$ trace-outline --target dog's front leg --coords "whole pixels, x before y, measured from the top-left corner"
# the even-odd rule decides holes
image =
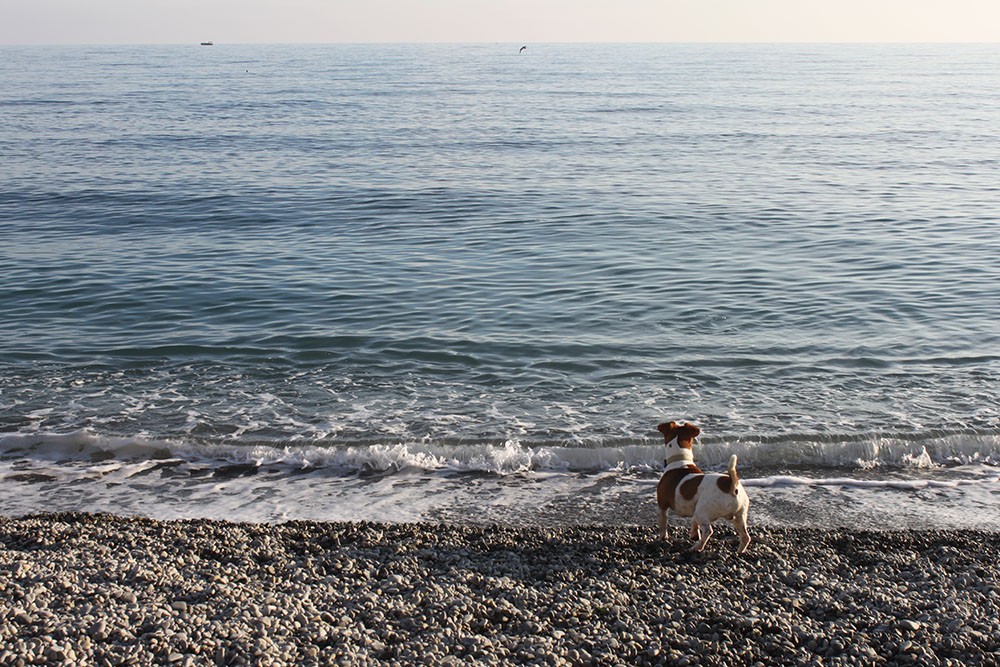
[[[690,535],[690,540],[700,540],[700,533],[697,521],[692,518],[692,523]]]
[[[658,524],[659,540],[666,540],[667,520],[667,509],[659,509],[658,514]]]

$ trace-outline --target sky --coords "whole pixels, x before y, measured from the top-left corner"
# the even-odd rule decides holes
[[[0,0],[0,44],[185,44],[209,40],[220,43],[445,42],[910,42],[1000,42],[1000,0],[431,0]]]

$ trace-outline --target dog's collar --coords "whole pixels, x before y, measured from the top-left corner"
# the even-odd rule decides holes
[[[667,470],[685,468],[694,463],[693,454],[690,449],[680,448],[679,452],[669,457],[665,461],[665,467]],[[672,445],[678,445],[676,437],[667,444],[668,447]]]
[[[693,454],[690,450],[682,449],[680,453],[674,455],[666,459],[666,466],[682,461],[686,462],[693,463]]]

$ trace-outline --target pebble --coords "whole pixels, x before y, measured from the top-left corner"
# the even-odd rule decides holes
[[[701,664],[988,664],[1000,655],[999,534],[966,531],[824,531],[758,526],[748,554],[734,556],[735,535],[723,525],[704,554],[689,555],[687,540],[655,542],[655,526],[548,527],[300,522],[262,525],[203,520],[166,522],[97,514],[52,514],[0,520],[0,666],[31,663],[216,665],[377,664],[589,664],[612,665]]]

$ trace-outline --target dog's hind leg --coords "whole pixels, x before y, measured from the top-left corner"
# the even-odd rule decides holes
[[[734,516],[733,523],[740,537],[740,543],[736,554],[741,554],[745,552],[751,540],[747,527],[747,523],[748,505],[744,505]]]
[[[700,541],[690,548],[692,552],[700,552],[704,549],[707,542],[713,532],[711,525],[711,521],[705,521],[697,523],[700,529],[701,537]]]
[[[700,540],[700,531],[696,520],[692,519],[690,537],[691,540]]]

